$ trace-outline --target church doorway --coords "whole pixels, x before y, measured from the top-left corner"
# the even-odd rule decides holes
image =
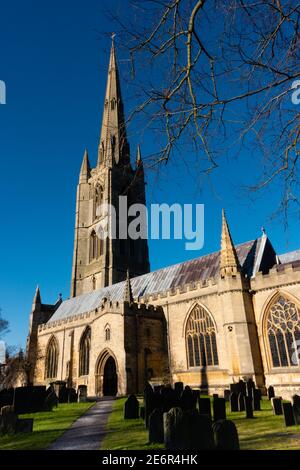
[[[95,385],[96,389],[95,391],[97,396],[116,396],[118,392],[118,371],[117,364],[112,352],[109,350],[104,350],[100,355],[98,359],[96,364],[95,377]]]
[[[117,393],[117,379],[116,366],[115,361],[111,355],[107,360],[104,367],[103,388],[103,395],[106,396],[115,396]]]

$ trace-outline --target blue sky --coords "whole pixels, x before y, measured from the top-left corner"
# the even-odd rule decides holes
[[[40,285],[43,302],[54,303],[60,292],[66,299],[69,295],[73,244],[76,184],[84,149],[88,148],[92,163],[95,163],[108,65],[110,41],[103,33],[114,29],[102,12],[103,2],[95,0],[84,2],[79,0],[42,2],[35,0],[25,2],[12,0],[1,4],[0,33],[1,54],[0,79],[7,83],[7,104],[0,107],[0,193],[1,215],[0,248],[0,305],[3,317],[9,319],[11,332],[5,337],[9,344],[24,346],[27,333],[30,308],[36,285]],[[240,190],[240,185],[248,183],[257,172],[256,163],[245,151],[240,153],[238,161],[226,162],[209,179],[202,179],[200,164],[193,163],[193,155],[178,155],[175,161],[158,172],[147,172],[147,202],[205,203],[205,244],[200,252],[185,251],[184,241],[150,241],[151,268],[155,269],[201,255],[219,248],[220,236],[221,208],[225,207],[235,242],[239,243],[259,236],[264,225],[276,250],[280,253],[298,248],[298,217],[291,220],[286,232],[279,220],[270,220],[269,216],[276,207],[279,192],[276,187],[253,200]],[[141,142],[143,155],[151,154],[155,148],[151,135],[145,134]],[[122,87],[126,111],[132,107],[129,82]],[[137,143],[137,136],[134,129],[128,129],[133,150]],[[123,52],[119,62],[121,77],[126,58]]]

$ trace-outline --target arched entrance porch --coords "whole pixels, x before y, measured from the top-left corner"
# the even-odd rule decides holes
[[[95,376],[95,380],[96,396],[113,396],[117,395],[118,391],[118,371],[116,358],[110,350],[106,350],[100,354],[96,364]]]

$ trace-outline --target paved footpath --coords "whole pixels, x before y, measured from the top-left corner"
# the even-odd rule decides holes
[[[107,420],[112,408],[113,398],[107,397],[98,402],[72,424],[72,426],[66,431],[53,443],[48,448],[48,450],[99,450],[102,441],[105,435],[105,428]]]

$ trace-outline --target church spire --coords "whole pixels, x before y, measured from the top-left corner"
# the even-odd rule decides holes
[[[81,167],[80,174],[79,182],[82,183],[86,183],[90,177],[90,165],[89,161],[88,152],[86,148],[84,154],[84,155]]]
[[[108,74],[105,98],[101,131],[98,153],[98,165],[102,164],[111,167],[115,164],[129,162],[129,146],[126,137],[125,121],[118,69],[117,65],[114,41],[112,36],[112,44],[110,54]]]
[[[37,285],[33,301],[33,306],[41,305],[41,297],[39,285],[38,287]]]
[[[132,290],[130,279],[129,271],[127,268],[127,274],[125,283],[124,294],[124,302],[128,302],[130,304],[134,302]]]
[[[228,225],[225,214],[224,209],[222,211],[222,230],[221,241],[220,264],[220,273],[221,277],[232,276],[236,275],[240,267],[238,259],[235,248],[233,243]]]

